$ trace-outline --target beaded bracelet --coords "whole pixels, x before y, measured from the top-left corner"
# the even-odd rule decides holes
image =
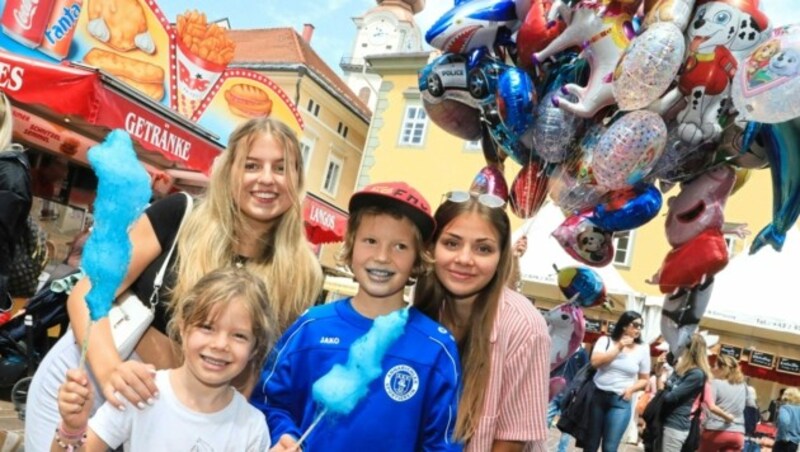
[[[61,448],[69,452],[73,452],[81,448],[85,443],[87,439],[86,427],[77,432],[69,432],[65,430],[62,423],[60,423],[55,432],[55,440],[57,445]]]

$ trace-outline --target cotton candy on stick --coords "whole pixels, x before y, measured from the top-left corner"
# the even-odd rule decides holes
[[[355,408],[358,403],[368,392],[370,383],[381,375],[383,358],[390,346],[403,334],[409,313],[407,308],[395,311],[387,315],[376,318],[368,332],[352,344],[349,351],[347,362],[343,365],[337,364],[326,374],[315,382],[312,387],[312,399],[322,407],[317,417],[308,430],[313,429],[318,423],[322,416],[329,412],[338,415],[347,415]],[[307,431],[303,438],[307,437]]]
[[[83,268],[91,283],[91,289],[85,297],[90,314],[90,324],[108,315],[115,297],[115,292],[125,277],[131,256],[132,246],[128,237],[128,230],[141,213],[151,198],[150,177],[137,158],[130,136],[123,130],[113,130],[103,143],[93,146],[88,153],[88,160],[98,179],[97,195],[94,202],[94,226],[85,246],[81,262]],[[82,367],[88,341],[89,329],[87,329],[81,360]]]

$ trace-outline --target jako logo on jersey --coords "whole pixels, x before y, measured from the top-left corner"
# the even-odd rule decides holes
[[[387,373],[384,380],[384,387],[389,397],[396,401],[401,402],[408,400],[416,394],[419,386],[419,378],[415,370],[409,366],[405,365],[397,365],[390,369]]]
[[[320,341],[321,344],[338,344],[341,342],[340,341],[339,337],[322,337]]]

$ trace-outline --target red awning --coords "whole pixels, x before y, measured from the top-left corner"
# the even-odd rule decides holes
[[[342,241],[345,235],[347,226],[348,214],[340,209],[309,193],[307,194],[303,204],[303,215],[307,239],[314,244],[322,244]]]
[[[101,140],[110,129],[126,129],[141,148],[158,154],[157,163],[163,167],[176,167],[208,172],[215,157],[222,151],[222,147],[214,141],[213,135],[164,106],[146,97],[103,71],[73,63],[59,65],[22,57],[0,50],[0,89],[16,104],[23,105],[26,109],[51,121]]]

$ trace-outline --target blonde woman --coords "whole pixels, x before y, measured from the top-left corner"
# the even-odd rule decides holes
[[[777,429],[776,440],[772,450],[775,452],[797,452],[800,441],[800,389],[792,387],[785,390],[781,399],[781,404],[778,410],[777,421]]]
[[[152,295],[155,276],[166,258],[173,241],[177,239],[176,260],[169,265],[164,287],[160,292],[154,321],[137,346],[136,354],[140,360],[127,360],[119,355],[112,341],[107,319],[102,319],[92,328],[87,357],[95,391],[94,408],[107,399],[113,406],[122,407],[124,399],[141,408],[154,402],[158,395],[153,370],[177,367],[178,363],[166,331],[171,315],[172,300],[181,299],[202,276],[218,268],[242,265],[266,282],[269,294],[268,300],[282,330],[312,304],[321,286],[321,270],[304,237],[300,201],[303,188],[303,172],[298,142],[294,132],[285,125],[272,119],[262,118],[244,122],[230,136],[228,147],[215,162],[207,191],[184,222],[180,235],[176,237],[187,201],[185,196],[174,195],[151,205],[130,231],[133,251],[127,274],[117,293],[129,288],[145,301]],[[26,421],[26,450],[45,450],[58,421],[56,394],[67,369],[77,367],[78,345],[85,337],[88,312],[84,298],[90,288],[89,280],[85,279],[78,283],[70,295],[68,306],[73,334],[69,331],[48,354],[34,377],[28,397]],[[253,382],[235,382],[243,392],[248,393]]]
[[[483,452],[546,451],[546,422],[550,337],[543,317],[525,297],[506,287],[511,261],[510,224],[501,199],[492,195],[463,192],[450,192],[435,213],[436,229],[433,240],[434,273],[420,276],[415,293],[414,305],[450,330],[457,341],[462,363],[463,391],[459,402],[455,428],[455,437],[466,444],[465,451]]]
[[[691,338],[690,342],[676,363],[674,372],[666,382],[659,381],[658,388],[666,390],[663,397],[662,414],[664,427],[661,440],[661,446],[659,450],[673,452],[681,451],[689,436],[692,422],[699,422],[700,413],[698,400],[704,390],[705,384],[711,376],[711,372],[707,357],[707,348],[705,340],[702,335],[694,333]],[[688,446],[691,451],[697,446]]]
[[[747,404],[754,404],[737,360],[729,355],[718,355],[712,370],[714,379],[711,383],[711,402],[716,406],[718,411],[710,411],[704,425],[705,429],[702,436],[700,452],[721,452],[741,450],[744,446],[744,411]]]
[[[15,243],[25,229],[32,202],[31,192],[30,169],[29,163],[24,151],[20,146],[11,144],[13,127],[11,105],[6,96],[0,92],[0,311],[7,311],[11,306],[11,298],[8,292],[8,282],[9,268],[16,252]]]

